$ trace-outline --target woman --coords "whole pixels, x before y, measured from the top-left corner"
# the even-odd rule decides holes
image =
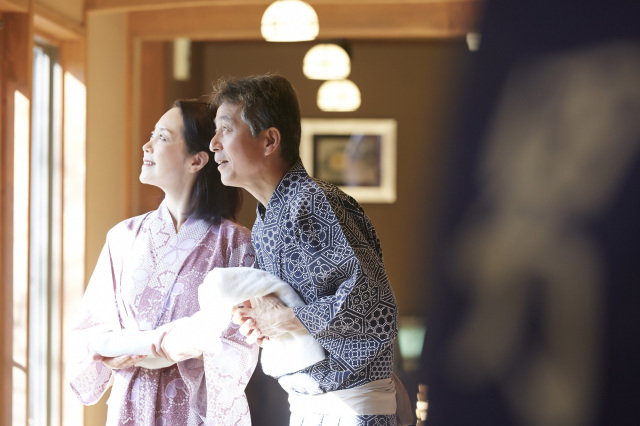
[[[198,339],[185,339],[183,334],[170,329],[199,311],[198,288],[207,273],[215,267],[254,266],[255,260],[248,229],[232,222],[241,202],[237,188],[223,186],[208,146],[213,134],[215,112],[206,103],[194,100],[177,101],[158,121],[149,141],[143,147],[144,155],[140,181],[161,188],[166,196],[157,210],[123,221],[108,232],[106,242],[82,301],[79,316],[71,333],[76,351],[67,361],[71,387],[82,403],[88,405],[96,403],[111,385],[107,425],[150,425],[251,424],[244,389],[257,363],[258,349],[256,345],[249,345],[230,320],[225,330],[212,330],[203,322],[188,327]]]

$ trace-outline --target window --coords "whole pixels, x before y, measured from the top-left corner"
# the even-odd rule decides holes
[[[61,345],[61,295],[62,177],[62,76],[58,48],[38,42],[34,47],[33,68],[30,194],[29,273],[29,358],[29,400],[28,413],[31,424],[46,425],[58,425],[60,417]]]
[[[34,17],[25,13],[3,13],[0,58],[6,72],[0,72],[0,186],[0,282],[0,350],[0,386],[4,399],[0,413],[0,425],[35,426],[84,425],[82,406],[69,398],[71,393],[63,375],[64,332],[84,289],[86,90],[84,83],[85,45],[82,32],[74,33],[40,16]],[[54,38],[39,38],[45,33]]]

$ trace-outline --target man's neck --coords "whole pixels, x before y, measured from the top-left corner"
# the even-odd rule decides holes
[[[280,182],[291,166],[281,162],[266,169],[267,171],[261,173],[260,180],[256,182],[254,188],[245,188],[249,192],[266,208],[272,196]]]

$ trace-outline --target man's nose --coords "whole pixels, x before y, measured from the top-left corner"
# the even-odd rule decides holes
[[[217,135],[214,135],[211,140],[209,147],[210,151],[215,152],[219,151],[220,148],[217,139]]]

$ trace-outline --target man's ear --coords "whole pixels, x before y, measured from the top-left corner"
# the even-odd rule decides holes
[[[280,147],[281,137],[280,131],[276,127],[271,127],[265,130],[265,137],[266,141],[265,148],[265,155],[271,155]]]
[[[208,153],[204,151],[200,151],[191,157],[190,172],[194,173],[200,170],[207,164],[210,159],[210,157]]]

